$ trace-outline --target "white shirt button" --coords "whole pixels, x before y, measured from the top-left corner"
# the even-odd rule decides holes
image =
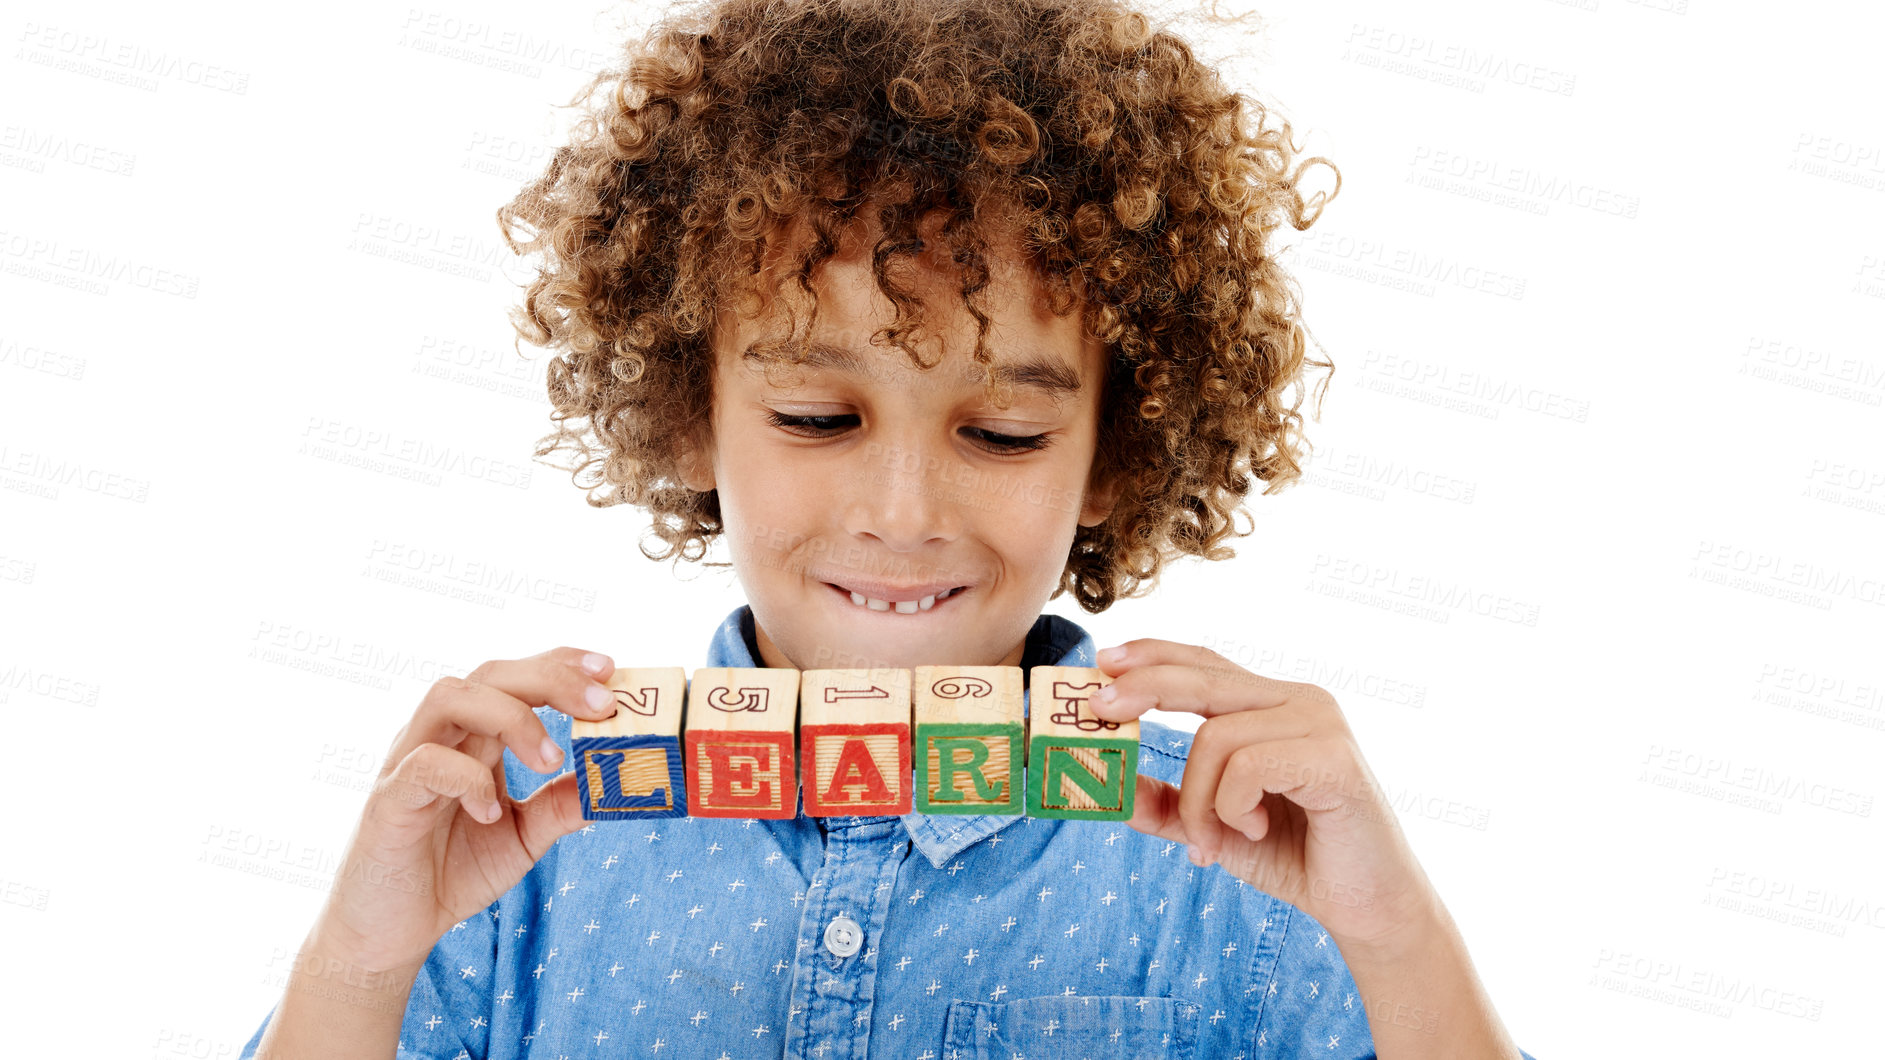
[[[840,958],[847,958],[859,951],[862,939],[862,930],[859,924],[846,915],[840,913],[827,926],[824,933],[824,941],[827,948],[831,953]]]

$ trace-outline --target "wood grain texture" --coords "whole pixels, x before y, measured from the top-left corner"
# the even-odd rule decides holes
[[[690,815],[706,817],[792,818],[798,814],[798,772],[794,733],[801,671],[785,668],[705,667],[695,670],[688,697],[684,729],[686,789]]]
[[[578,773],[582,816],[588,820],[618,820],[685,816],[687,812],[680,743],[687,675],[682,667],[617,668],[604,684],[615,693],[616,713],[603,720],[571,719],[572,768]]]
[[[1015,815],[1023,813],[1024,718],[1023,674],[1020,667],[924,666],[913,669],[913,707],[914,803],[916,811],[925,814],[988,814]]]
[[[616,692],[617,713],[600,721],[571,720],[572,755],[585,820],[675,816],[789,818],[796,815],[1021,814],[1050,818],[1128,820],[1133,810],[1139,746],[1139,722],[1106,722],[1091,711],[1089,698],[1112,680],[1097,668],[1043,666],[1028,669],[998,666],[927,666],[905,669],[806,670],[738,667],[697,668],[690,683],[680,667],[620,668],[604,683]]]
[[[872,669],[817,669],[802,671],[800,697],[801,768],[804,775],[802,801],[808,816],[905,814],[911,811],[910,762],[910,670],[876,668]]]
[[[1098,668],[1038,666],[1029,670],[1029,721],[1026,811],[1030,817],[1127,821],[1132,815],[1140,734],[1138,721],[1114,722],[1103,720],[1092,712],[1088,699],[1101,687],[1111,683],[1111,678]]]

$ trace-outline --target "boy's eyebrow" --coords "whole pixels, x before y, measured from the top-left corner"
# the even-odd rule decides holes
[[[1036,389],[1052,396],[1078,393],[1084,388],[1078,373],[1061,358],[1028,352],[1015,361],[997,360],[993,365],[995,378],[1008,380],[1013,386]],[[805,360],[799,363],[809,367],[830,369],[854,376],[869,375],[875,358],[851,348],[812,339]],[[761,347],[778,345],[777,338],[763,337],[749,344],[742,356],[742,361],[765,361],[758,351]]]

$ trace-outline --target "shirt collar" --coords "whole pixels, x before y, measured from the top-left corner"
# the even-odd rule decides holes
[[[900,818],[913,842],[936,868],[945,868],[948,860],[976,842],[1018,821],[1022,815],[927,815],[912,813]],[[1059,615],[1041,614],[1026,636],[1022,665],[1024,671],[1035,665],[1094,666],[1096,643],[1090,634],[1079,625]],[[731,612],[715,631],[707,653],[706,667],[758,667],[755,627],[750,605],[742,605]]]

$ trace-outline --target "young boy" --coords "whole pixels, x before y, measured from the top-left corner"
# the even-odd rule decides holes
[[[1279,218],[1307,228],[1283,133],[1246,129],[1239,105],[1177,40],[1102,1],[921,3],[719,1],[686,25],[671,19],[547,175],[499,215],[532,225],[547,265],[525,298],[524,337],[566,350],[550,374],[560,442],[575,442],[622,501],[648,505],[670,553],[694,558],[723,534],[747,599],[712,634],[706,667],[1099,666],[1116,680],[1094,711],[1120,721],[1156,706],[1205,715],[1195,736],[1144,721],[1135,814],[1124,824],[988,815],[584,822],[568,761],[571,718],[603,719],[616,708],[598,681],[619,665],[666,665],[618,644],[622,657],[564,647],[437,683],[396,740],[287,991],[243,1056],[481,1057],[1283,1057],[1510,1058],[1519,1054],[1479,986],[1459,935],[1404,840],[1333,700],[1322,689],[1255,676],[1200,648],[1143,638],[1109,651],[1041,605],[1068,589],[1093,613],[1150,582],[1170,552],[1216,557],[1250,475],[1281,485],[1299,474],[1283,392],[1301,379],[1301,327],[1264,240]]]

